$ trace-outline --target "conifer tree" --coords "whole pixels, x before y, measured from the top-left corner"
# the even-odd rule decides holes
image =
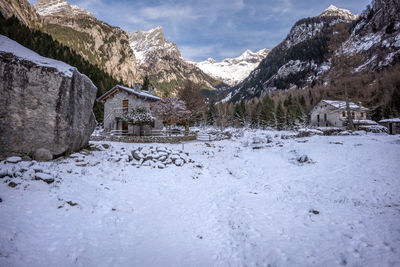
[[[284,110],[282,106],[282,102],[280,101],[279,100],[276,110],[276,114],[277,128],[278,130],[282,130],[284,129],[286,120],[285,119],[285,114]]]
[[[298,126],[303,127],[305,123],[306,119],[299,102],[296,104],[295,117],[295,124]]]
[[[148,76],[146,75],[143,79],[142,90],[148,91],[150,84],[150,82]]]
[[[268,93],[264,98],[262,103],[260,115],[260,123],[262,127],[275,127],[275,116],[274,112],[275,106],[273,100],[269,97]]]
[[[262,106],[260,102],[258,102],[251,115],[250,123],[250,127],[253,128],[258,128],[260,125],[260,114],[261,108]]]
[[[246,113],[244,101],[242,100],[241,102],[235,105],[234,109],[233,118],[234,122],[237,126],[241,126],[241,127],[245,125],[245,113]]]
[[[289,107],[286,111],[286,118],[285,116],[286,128],[288,129],[292,129],[294,125],[294,118],[292,113]]]
[[[216,109],[214,103],[211,103],[209,106],[208,111],[207,109],[206,116],[207,124],[210,125],[214,125],[216,116]]]

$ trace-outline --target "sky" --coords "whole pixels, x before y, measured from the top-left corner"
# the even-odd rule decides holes
[[[247,49],[257,51],[264,48],[271,49],[277,45],[285,38],[296,21],[302,18],[316,16],[323,12],[331,4],[341,8],[347,9],[356,14],[361,13],[372,0],[224,0],[139,0],[135,1],[123,0],[69,0],[68,2],[85,9],[94,14],[96,18],[133,33],[138,30],[146,31],[162,25],[167,40],[176,42],[183,57],[191,60],[202,61],[210,57],[218,61],[230,57],[236,57],[240,55]],[[28,0],[33,4],[37,0]]]

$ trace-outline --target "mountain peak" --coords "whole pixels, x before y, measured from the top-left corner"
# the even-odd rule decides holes
[[[156,26],[158,27],[145,31],[139,30],[132,34],[131,34],[129,39],[130,45],[136,56],[137,61],[139,65],[145,63],[147,57],[161,51],[168,52],[175,56],[180,57],[180,53],[175,43],[171,43],[165,39],[163,28],[160,26]]]
[[[74,5],[70,5],[67,1],[63,0],[38,0],[34,5],[35,8],[38,14],[42,16],[54,16],[58,15],[67,16],[73,16],[80,15],[93,16],[92,14],[84,9],[80,8],[79,7]]]
[[[338,11],[339,9],[339,8],[333,5],[330,5],[327,9],[326,8],[324,12],[327,11]]]
[[[330,5],[329,7],[322,12],[319,16],[322,17],[341,17],[346,20],[355,20],[359,17],[346,9],[342,9],[337,7],[333,5]]]
[[[256,52],[254,52],[247,48],[239,57],[233,58],[226,58],[220,62],[216,62],[213,58],[209,58],[204,61],[196,63],[195,61],[190,63],[194,64],[206,73],[224,81],[227,84],[233,86],[237,84],[246,78],[258,65],[269,53],[269,49],[262,49]]]

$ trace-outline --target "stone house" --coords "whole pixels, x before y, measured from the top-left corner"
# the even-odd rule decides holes
[[[142,90],[140,83],[136,83],[134,88],[130,88],[119,85],[117,85],[98,98],[97,101],[104,103],[104,128],[106,132],[120,134],[140,135],[145,131],[156,129],[158,130],[163,128],[163,125],[157,118],[153,126],[148,125],[144,126],[137,126],[122,119],[122,115],[126,114],[130,114],[132,110],[142,106],[150,112],[150,104],[162,99],[154,95],[154,89],[150,86],[148,91]]]
[[[346,125],[347,112],[346,111],[346,101],[330,100],[322,100],[311,110],[311,118],[310,125],[318,127],[335,127],[344,128]],[[360,104],[356,104],[352,102],[349,103],[351,115],[354,123],[367,121],[367,115],[368,109],[364,107]]]
[[[388,133],[394,135],[396,134],[400,134],[400,118],[392,118],[390,119],[386,119],[379,121],[379,124],[386,127],[388,129]]]

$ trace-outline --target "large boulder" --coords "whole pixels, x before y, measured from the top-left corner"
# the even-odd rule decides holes
[[[39,149],[46,149],[55,157],[76,151],[87,145],[91,134],[95,127],[95,118],[92,110],[96,95],[97,89],[88,77],[78,72],[77,69],[62,62],[42,57],[8,38],[0,34],[0,157],[5,157],[9,155],[32,155]]]

